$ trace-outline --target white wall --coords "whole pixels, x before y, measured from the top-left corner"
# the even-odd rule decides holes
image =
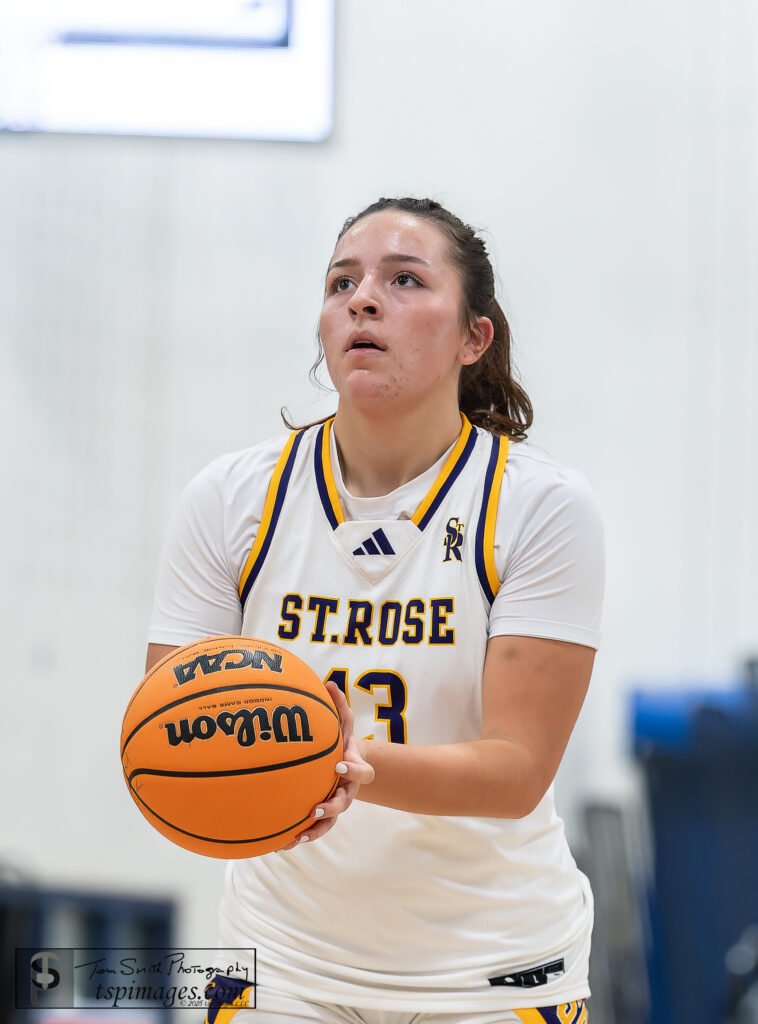
[[[522,374],[537,411],[533,439],[590,476],[607,524],[608,578],[605,639],[589,698],[560,776],[564,808],[581,843],[573,808],[586,793],[622,792],[631,784],[626,749],[626,693],[637,682],[727,682],[743,657],[758,647],[758,460],[756,444],[758,227],[758,14],[750,0],[610,3],[598,0],[468,0],[338,0],[335,131],[327,144],[303,145],[59,136],[0,137],[0,399],[3,454],[3,712],[0,723],[3,793],[0,857],[41,880],[174,892],[185,901],[181,942],[213,946],[221,865],[175,849],[145,826],[123,787],[117,751],[122,708],[141,675],[153,577],[167,517],[185,481],[212,457],[280,431],[279,405],[308,420],[330,409],[308,385],[323,270],[343,218],[380,195],[431,194],[485,230],[495,256]]]

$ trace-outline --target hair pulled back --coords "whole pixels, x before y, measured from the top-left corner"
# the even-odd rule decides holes
[[[433,222],[448,240],[450,258],[460,275],[463,296],[462,323],[474,328],[478,316],[491,319],[494,330],[493,341],[476,363],[462,366],[459,388],[459,407],[471,422],[496,434],[504,434],[516,439],[523,439],[533,420],[533,408],[527,395],[516,379],[511,356],[512,337],[507,320],[495,296],[494,273],[485,244],[471,227],[433,199],[401,198],[381,198],[345,221],[336,242],[359,220],[372,214],[390,209],[408,213]],[[323,349],[314,366],[314,371],[323,358]]]

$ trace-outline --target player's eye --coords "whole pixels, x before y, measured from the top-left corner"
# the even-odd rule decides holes
[[[402,272],[395,276],[394,283],[402,287],[407,287],[413,285],[420,285],[420,280],[414,275],[407,272]]]
[[[333,280],[331,284],[331,290],[334,292],[343,292],[348,290],[352,284],[351,280],[346,277],[338,277]]]

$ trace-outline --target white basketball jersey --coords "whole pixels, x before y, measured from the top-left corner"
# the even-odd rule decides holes
[[[230,864],[222,910],[222,945],[258,948],[258,978],[263,983],[267,963],[274,965],[294,993],[310,999],[381,1008],[436,1011],[549,1005],[586,996],[591,897],[567,847],[550,791],[530,816],[516,820],[414,814],[355,801],[326,836],[307,847]],[[509,441],[473,427],[464,417],[462,433],[433,485],[412,518],[386,521],[344,521],[329,455],[331,422],[290,435],[273,475],[260,528],[240,581],[244,634],[271,640],[289,649],[345,692],[355,716],[355,735],[413,745],[477,740],[481,729],[481,685],[488,633],[488,612],[498,585],[493,556],[494,525]],[[541,971],[541,984],[528,990],[511,982],[520,972]]]

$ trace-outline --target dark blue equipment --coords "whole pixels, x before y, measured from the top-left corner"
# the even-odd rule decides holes
[[[752,683],[721,691],[678,690],[637,692],[633,698],[634,750],[644,772],[653,830],[654,874],[650,903],[651,947],[648,963],[652,1005],[651,1024],[726,1024],[735,1014],[737,997],[725,963],[725,956],[748,927],[758,922],[758,686]]]

